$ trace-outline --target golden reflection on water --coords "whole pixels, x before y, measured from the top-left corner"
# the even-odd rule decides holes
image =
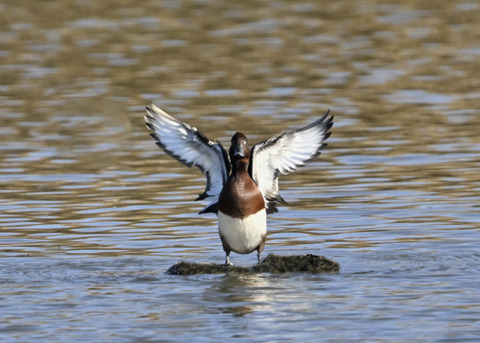
[[[478,260],[480,180],[478,175],[480,146],[479,5],[476,1],[408,1],[391,3],[382,0],[233,2],[210,0],[188,1],[45,1],[5,0],[0,3],[0,235],[2,313],[1,332],[9,341],[157,341],[215,340],[233,337],[252,340],[267,337],[274,341],[345,341],[349,340],[393,342],[420,341],[475,341],[478,336]],[[211,139],[220,139],[226,146],[235,130],[246,132],[252,144],[288,128],[300,127],[330,109],[336,120],[327,150],[311,166],[279,180],[282,195],[290,204],[268,219],[269,233],[264,254],[321,254],[339,261],[343,270],[337,275],[194,276],[182,278],[166,276],[162,272],[179,260],[223,262],[223,255],[214,216],[197,216],[203,204],[192,202],[204,188],[203,176],[197,169],[188,169],[161,153],[151,140],[143,122],[144,107],[152,101],[176,117],[197,127]],[[255,264],[255,256],[234,255],[231,260],[237,265]]]
[[[203,179],[198,170],[188,170],[160,153],[149,139],[142,120],[143,107],[151,101],[198,128],[212,139],[217,138],[227,145],[232,132],[245,131],[254,143],[287,128],[299,127],[330,108],[337,119],[328,149],[312,167],[280,180],[293,209],[309,211],[333,210],[357,203],[375,207],[380,211],[398,206],[414,211],[437,203],[446,207],[459,202],[467,206],[459,213],[467,213],[473,209],[468,199],[478,200],[479,185],[477,156],[479,151],[480,97],[477,77],[480,34],[476,25],[480,8],[472,3],[410,1],[395,6],[376,1],[347,1],[324,3],[286,1],[273,4],[216,2],[153,2],[140,6],[134,1],[70,2],[7,2],[2,3],[0,88],[2,127],[0,138],[2,174],[2,226],[16,229],[15,234],[23,243],[14,240],[4,248],[25,253],[51,245],[67,247],[68,252],[112,254],[123,253],[160,253],[155,244],[172,249],[203,250],[174,227],[199,227],[185,232],[192,239],[205,236],[208,245],[216,240],[215,219],[195,216],[202,204],[189,203],[203,188]],[[134,244],[115,242],[119,233],[130,231]],[[430,219],[448,223],[453,218],[436,213],[425,213]],[[291,221],[302,227],[298,220],[283,213],[273,224]],[[306,241],[294,239],[271,243],[295,245]],[[305,224],[305,234],[312,234],[312,228],[326,223]],[[156,241],[160,234],[171,237],[168,244]],[[139,242],[153,240],[145,249]]]

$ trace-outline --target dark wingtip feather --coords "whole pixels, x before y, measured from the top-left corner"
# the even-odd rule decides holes
[[[269,203],[267,208],[266,209],[267,214],[271,214],[276,213],[279,211],[275,204],[276,203]]]
[[[278,192],[275,196],[276,197],[270,200],[275,201],[284,205],[288,205],[288,204]]]
[[[208,197],[208,194],[206,192],[202,192],[204,193],[198,195],[198,197],[193,201],[198,201],[203,200]]]
[[[199,214],[210,213],[218,214],[218,203],[214,203],[206,207],[199,212]]]
[[[155,131],[154,128],[153,124],[152,124],[148,121],[146,119],[145,123],[146,127],[150,130],[153,131]]]
[[[155,119],[155,111],[151,108],[147,106],[146,105],[146,110],[147,114],[144,115],[144,118],[147,122],[148,119]]]
[[[328,108],[326,112],[320,119],[320,121],[323,121],[330,113],[330,108]]]
[[[330,109],[328,109],[324,115],[315,121],[299,129],[295,130],[296,132],[300,132],[305,131],[311,128],[316,126],[320,126],[325,128],[325,131],[328,131],[333,125],[333,120],[334,116],[326,117],[330,114]]]

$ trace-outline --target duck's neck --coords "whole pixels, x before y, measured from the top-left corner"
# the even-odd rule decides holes
[[[241,160],[237,160],[233,163],[232,170],[232,175],[237,173],[244,172],[248,172],[248,167],[249,163],[248,159],[239,159]]]

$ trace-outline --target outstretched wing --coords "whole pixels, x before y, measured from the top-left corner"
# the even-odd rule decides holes
[[[267,212],[272,213],[278,211],[275,206],[275,202],[287,204],[280,195],[278,188],[278,180],[279,174],[288,174],[303,166],[318,156],[327,144],[323,142],[332,134],[329,131],[333,124],[333,116],[328,117],[329,109],[320,119],[300,129],[285,131],[257,144],[252,148],[250,166],[250,173],[264,197],[267,205]]]
[[[146,114],[144,118],[147,126],[152,132],[151,137],[155,140],[157,145],[161,148],[169,155],[185,165],[189,167],[196,166],[205,174],[207,180],[206,189],[196,200],[200,200],[207,199],[213,201],[199,213],[215,212],[219,194],[227,178],[230,171],[230,164],[227,153],[220,143],[211,141],[195,128],[174,118],[153,104],[150,107],[146,107]]]

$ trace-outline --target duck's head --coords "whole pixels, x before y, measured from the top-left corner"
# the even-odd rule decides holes
[[[230,158],[232,162],[243,159],[250,159],[250,147],[248,146],[248,142],[247,138],[244,134],[240,132],[236,132],[231,139],[231,145],[229,151]]]

